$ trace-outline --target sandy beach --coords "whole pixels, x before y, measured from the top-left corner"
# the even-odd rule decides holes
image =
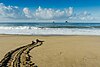
[[[39,67],[100,67],[100,36],[32,36],[16,35],[0,35],[0,61],[3,58],[6,53],[17,48],[31,43],[32,39],[33,40],[39,39],[45,41],[42,45],[35,48],[31,50],[30,54],[32,57],[32,62],[33,62]]]

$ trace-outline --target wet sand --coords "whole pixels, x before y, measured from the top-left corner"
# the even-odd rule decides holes
[[[31,58],[33,63],[34,63],[39,67],[100,67],[100,36],[30,36],[8,35],[0,35],[0,61],[3,58],[6,53],[17,48],[31,43],[32,40],[34,40],[38,39],[46,41],[44,43],[44,44],[31,50],[30,55],[33,57]]]

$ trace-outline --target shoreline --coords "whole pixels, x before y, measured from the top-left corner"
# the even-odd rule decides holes
[[[18,36],[100,36],[100,35],[33,35],[21,34],[0,34],[1,37],[1,35],[5,35]]]

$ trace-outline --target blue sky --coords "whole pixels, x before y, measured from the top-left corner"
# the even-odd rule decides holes
[[[96,7],[100,6],[100,0],[0,0],[0,2],[5,4],[8,5],[16,6],[23,7],[38,7],[39,6],[49,8],[65,8],[70,6],[77,7],[83,7],[81,8],[90,7]]]
[[[27,19],[27,21],[31,21],[35,20],[38,21],[36,20],[40,21],[43,20],[45,21],[56,20],[60,21],[58,20],[66,20],[81,21],[88,21],[92,20],[90,21],[96,20],[94,21],[99,21],[100,9],[100,0],[0,0],[1,5],[0,8],[1,8],[0,11],[0,21],[5,21],[3,20],[11,21],[15,20],[18,21],[16,20],[21,21],[25,21],[23,20]],[[56,14],[58,15],[55,15]]]

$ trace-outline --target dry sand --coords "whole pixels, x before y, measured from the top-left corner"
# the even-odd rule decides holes
[[[43,45],[35,48],[31,51],[32,61],[38,65],[38,67],[100,67],[100,36],[26,36],[10,35],[0,35],[0,59],[2,59],[5,54],[9,51],[18,47],[25,45],[30,44],[32,40],[38,39],[43,40],[45,41]]]

